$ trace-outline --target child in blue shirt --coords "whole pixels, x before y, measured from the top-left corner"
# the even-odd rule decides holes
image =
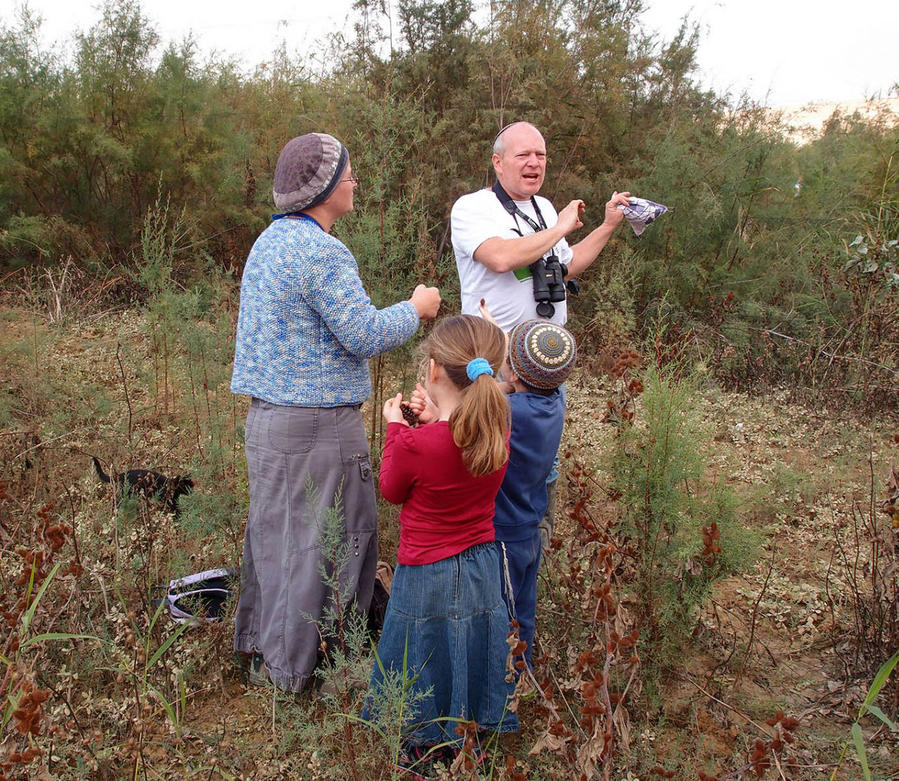
[[[523,322],[514,328],[509,335],[508,366],[503,372],[511,411],[510,462],[496,501],[494,523],[497,541],[504,542],[520,639],[526,642],[525,659],[530,666],[535,626],[538,573],[542,549],[539,525],[547,506],[547,480],[560,444],[564,422],[565,400],[560,386],[571,372],[576,359],[576,343],[572,334],[562,327],[547,321],[535,319]]]

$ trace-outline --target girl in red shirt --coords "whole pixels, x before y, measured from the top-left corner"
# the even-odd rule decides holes
[[[426,418],[436,420],[413,428],[403,419],[401,393],[384,404],[383,413],[387,426],[379,480],[382,495],[391,503],[402,504],[398,559],[364,716],[377,723],[386,719],[387,697],[380,692],[386,678],[407,672],[407,702],[413,712],[403,726],[406,762],[448,757],[445,748],[460,742],[455,730],[459,720],[474,721],[484,731],[512,731],[518,728],[517,716],[507,710],[515,678],[507,675],[509,612],[502,583],[502,552],[495,540],[493,521],[495,500],[508,463],[509,403],[493,377],[505,359],[506,339],[500,328],[478,317],[463,314],[439,322],[425,344],[427,395],[434,404]]]

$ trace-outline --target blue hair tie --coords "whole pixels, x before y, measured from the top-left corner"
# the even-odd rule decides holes
[[[483,358],[475,358],[467,364],[466,371],[468,377],[473,383],[481,374],[486,374],[493,376],[494,373],[488,361]]]

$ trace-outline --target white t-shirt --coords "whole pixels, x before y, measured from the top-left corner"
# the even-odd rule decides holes
[[[501,273],[494,272],[474,259],[474,252],[486,240],[493,237],[512,239],[533,234],[533,230],[526,221],[509,214],[491,189],[485,189],[459,197],[451,210],[451,232],[461,289],[462,314],[477,314],[482,297],[502,330],[509,331],[520,322],[537,317],[531,274],[528,267]],[[539,209],[548,227],[554,226],[558,219],[557,212],[547,199],[536,196]],[[553,247],[560,263],[568,264],[574,255],[564,238]],[[567,302],[553,302],[555,312],[550,321],[563,326],[567,319]],[[519,209],[537,222],[532,203],[528,201],[514,201]]]

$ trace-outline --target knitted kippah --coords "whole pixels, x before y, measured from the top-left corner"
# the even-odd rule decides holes
[[[273,196],[276,208],[285,212],[299,211],[316,205],[327,199],[339,182],[348,162],[347,149],[333,136],[320,133],[309,133],[290,140],[281,151],[274,171]]]
[[[563,383],[573,369],[577,351],[576,343],[572,334],[564,328],[548,321],[537,319],[523,321],[513,329],[509,338],[509,362],[513,371],[525,385],[542,390],[554,389]]]

